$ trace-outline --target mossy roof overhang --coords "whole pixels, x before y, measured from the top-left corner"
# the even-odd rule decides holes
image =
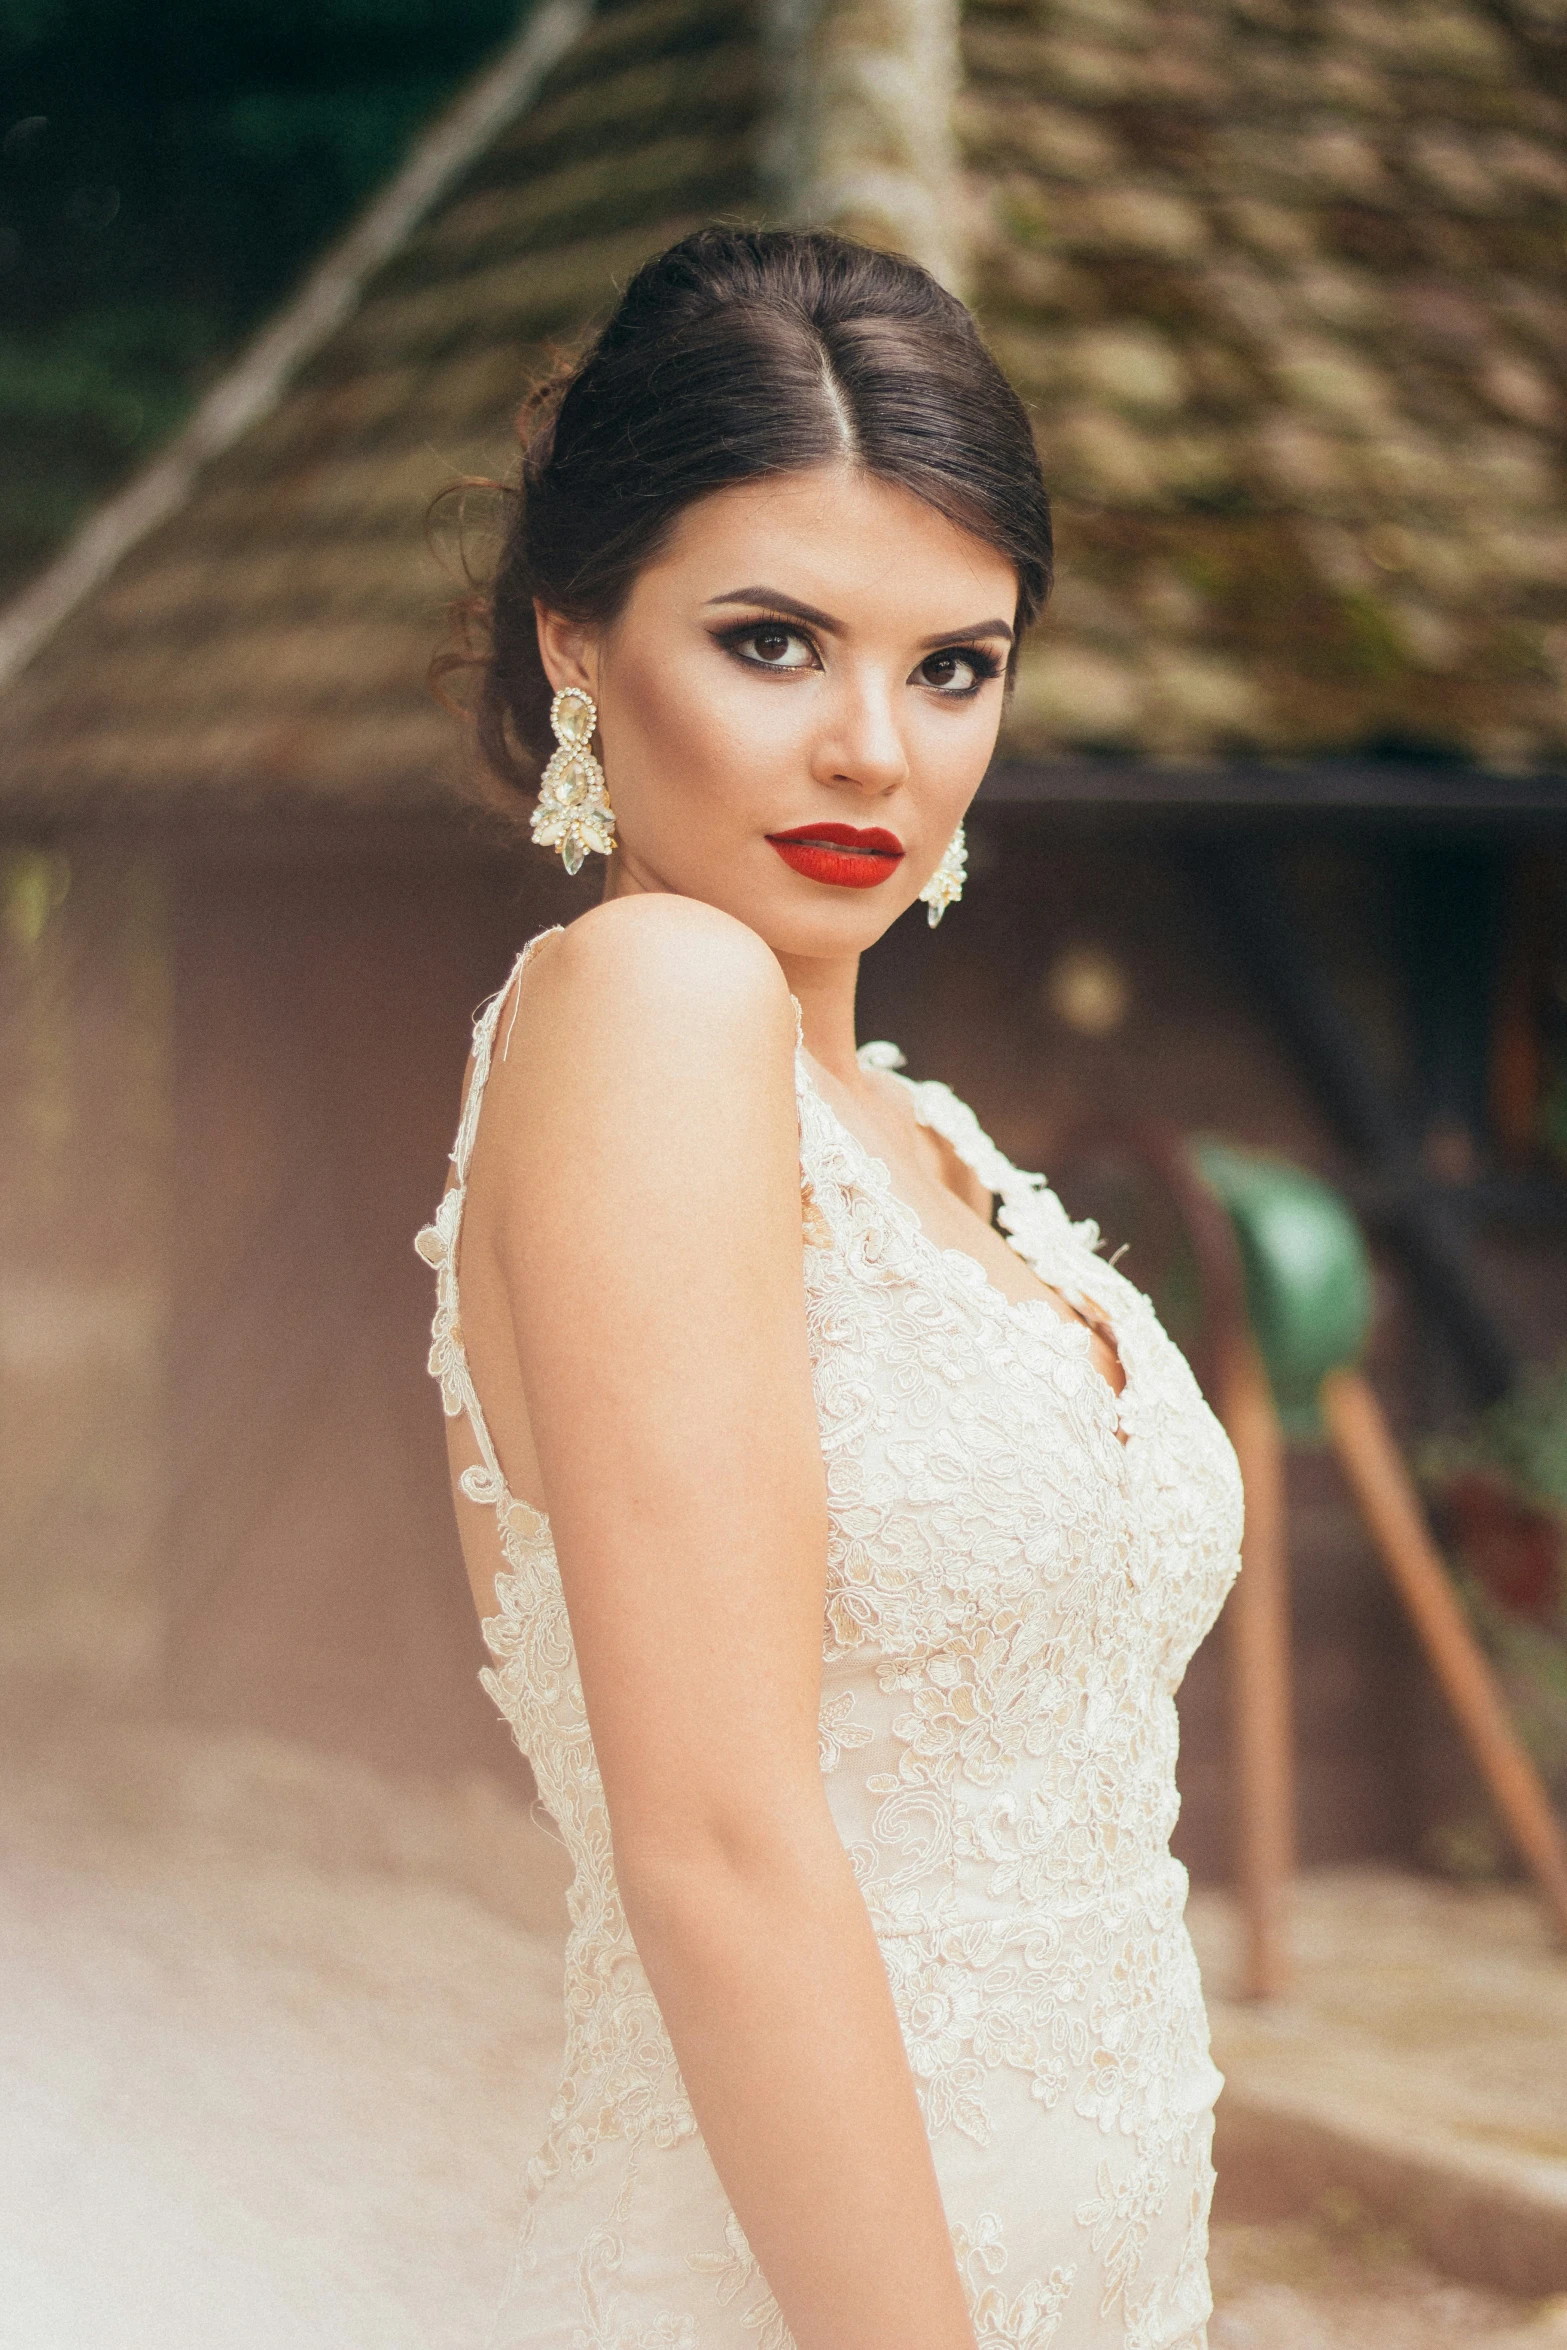
[[[1567,113],[1560,74],[1543,74],[1498,6],[1368,0],[1311,10],[1280,0],[1160,7],[1142,0],[967,0],[960,118],[974,228],[976,305],[993,345],[1030,407],[1056,500],[1060,556],[1057,602],[1023,659],[1003,756],[1047,768],[1060,788],[1157,802],[1174,790],[1162,763],[1223,766],[1208,795],[1287,795],[1272,762],[1327,763],[1323,793],[1418,800],[1412,776],[1377,781],[1374,747],[1395,739],[1476,771],[1477,805],[1489,770],[1567,771]],[[1071,762],[1101,752],[1156,762],[1146,779]],[[1463,788],[1445,778],[1430,785],[1433,806]]]

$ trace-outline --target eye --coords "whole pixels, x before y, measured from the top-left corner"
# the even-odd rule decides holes
[[[780,671],[797,672],[817,666],[817,657],[810,639],[797,629],[775,620],[726,632],[719,641],[748,664]]]
[[[928,656],[915,673],[916,681],[949,698],[966,698],[976,693],[984,683],[999,675],[1001,665],[995,656],[981,647],[943,649]]]

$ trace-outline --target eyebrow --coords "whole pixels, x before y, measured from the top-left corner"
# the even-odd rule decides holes
[[[749,606],[792,617],[836,637],[844,633],[843,621],[761,584],[729,592],[708,600],[708,606]],[[1013,640],[1013,628],[1003,619],[993,618],[965,627],[939,633],[919,641],[922,650],[999,637],[1010,644]]]

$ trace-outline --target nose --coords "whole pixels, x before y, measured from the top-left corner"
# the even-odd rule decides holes
[[[853,789],[867,796],[883,796],[907,781],[911,768],[888,688],[882,679],[862,674],[843,678],[829,722],[819,739],[813,764],[820,782]]]

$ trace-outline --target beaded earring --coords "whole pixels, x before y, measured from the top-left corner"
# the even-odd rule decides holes
[[[543,770],[537,803],[530,820],[531,837],[540,846],[558,848],[568,874],[576,875],[590,850],[608,857],[616,845],[614,814],[607,797],[603,768],[589,746],[597,723],[596,703],[583,688],[565,687],[553,697],[549,716],[558,746]]]
[[[947,908],[961,898],[966,875],[967,855],[965,829],[960,822],[931,878],[919,894],[928,911],[929,926],[934,929],[940,922]]]

